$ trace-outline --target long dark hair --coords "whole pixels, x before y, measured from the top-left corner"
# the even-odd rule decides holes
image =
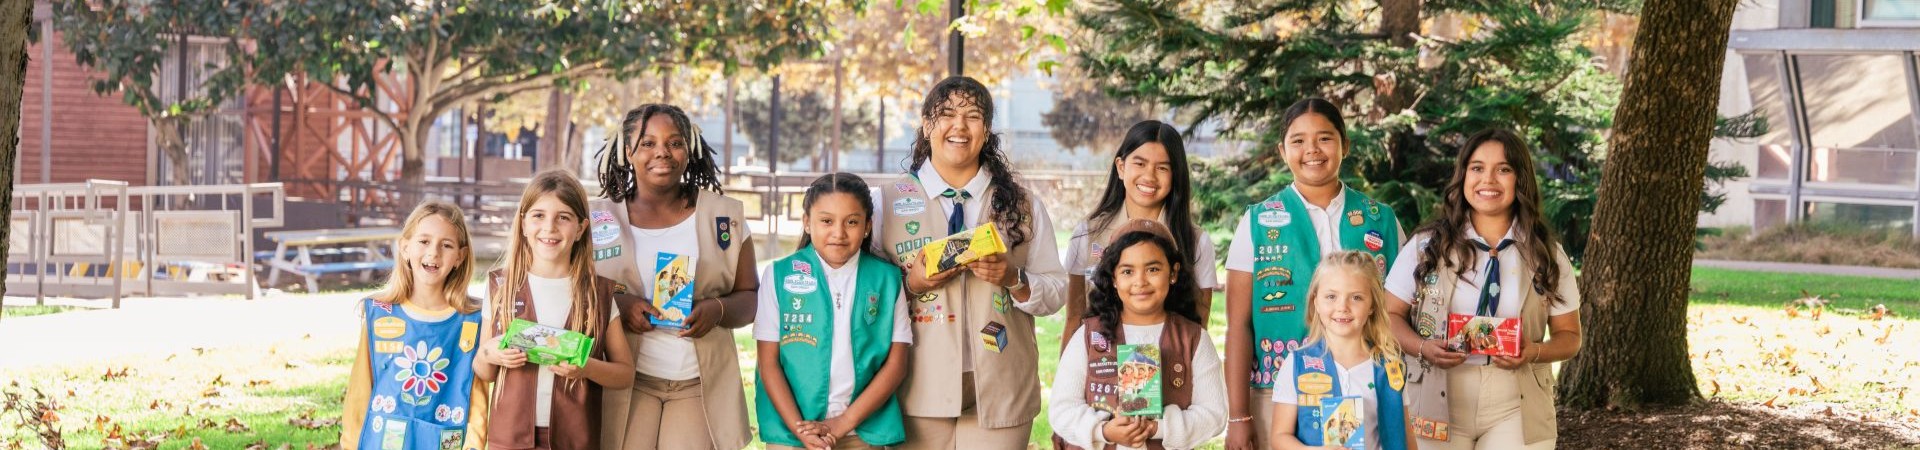
[[[1031,215],[1027,192],[1015,182],[1013,171],[1000,146],[1000,137],[991,131],[994,107],[990,92],[983,84],[970,77],[956,76],[943,80],[930,89],[922,104],[921,113],[922,122],[917,131],[909,171],[917,172],[932,155],[933,147],[927,135],[927,124],[935,119],[938,113],[947,108],[971,104],[980,107],[988,128],[987,138],[978,156],[980,166],[988,175],[993,194],[988,219],[1000,226],[1010,248],[1024,243],[1029,239]]]
[[[601,186],[600,197],[617,202],[628,202],[635,194],[637,180],[629,156],[647,130],[647,123],[654,115],[665,114],[688,138],[689,161],[684,173],[676,197],[684,201],[687,207],[694,207],[700,190],[721,191],[714,149],[703,138],[697,125],[693,124],[685,112],[677,107],[665,104],[646,104],[626,112],[622,121],[620,134],[606,143],[599,151],[598,173]]]
[[[802,210],[810,217],[814,205],[818,199],[828,194],[841,193],[853,196],[863,208],[866,218],[867,233],[860,245],[861,253],[871,252],[874,231],[872,227],[874,215],[874,205],[868,185],[862,178],[854,174],[841,172],[824,175],[812,181],[805,193]],[[807,248],[811,243],[809,233],[801,232],[797,248]]]
[[[1190,256],[1195,256],[1197,247],[1191,208],[1191,183],[1188,163],[1181,137],[1177,129],[1170,125],[1156,120],[1138,122],[1130,128],[1118,149],[1115,160],[1123,160],[1146,143],[1157,143],[1166,149],[1171,167],[1171,184],[1169,194],[1163,201],[1162,207],[1167,213],[1167,224],[1174,242]],[[1106,188],[1098,204],[1088,218],[1085,236],[1097,238],[1100,231],[1106,229],[1124,210],[1127,189],[1119,178],[1117,164],[1110,169]],[[1195,261],[1179,260],[1183,265],[1192,266]]]
[[[1092,288],[1086,317],[1098,317],[1105,331],[1110,334],[1115,333],[1121,322],[1121,315],[1124,305],[1115,285],[1114,272],[1125,249],[1142,244],[1156,245],[1165,253],[1169,261],[1181,265],[1173,274],[1173,283],[1168,287],[1167,296],[1161,307],[1167,312],[1187,319],[1196,323],[1200,322],[1194,299],[1196,293],[1193,269],[1190,264],[1179,262],[1185,260],[1180,250],[1164,235],[1149,231],[1129,231],[1115,238],[1104,252],[1090,281]]]
[[[1443,191],[1441,204],[1436,218],[1419,229],[1430,236],[1427,247],[1421,254],[1415,273],[1416,278],[1423,278],[1441,267],[1450,267],[1458,274],[1463,274],[1472,264],[1473,247],[1468,244],[1462,230],[1471,224],[1470,215],[1473,210],[1465,198],[1465,179],[1471,157],[1478,147],[1489,142],[1498,142],[1504,147],[1506,159],[1516,175],[1514,198],[1511,208],[1516,237],[1522,258],[1534,272],[1532,281],[1536,290],[1543,291],[1552,304],[1559,305],[1565,301],[1554,286],[1559,280],[1559,267],[1553,255],[1559,245],[1555,234],[1543,216],[1541,191],[1536,176],[1537,169],[1525,141],[1514,133],[1504,129],[1489,129],[1470,136],[1459,148],[1452,176]],[[1490,240],[1500,239],[1494,236],[1482,236]]]

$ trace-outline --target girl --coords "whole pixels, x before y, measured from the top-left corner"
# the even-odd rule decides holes
[[[631,350],[612,304],[613,281],[593,275],[586,233],[587,194],[578,181],[565,172],[549,171],[537,175],[526,187],[510,235],[515,237],[498,269],[489,274],[491,288],[490,325],[484,329],[485,342],[473,368],[475,376],[484,382],[495,382],[493,409],[485,424],[487,444],[493,449],[599,449],[602,387],[622,391],[633,384]],[[528,365],[526,355],[518,349],[499,349],[499,337],[514,318],[582,333],[595,340],[584,367],[563,363],[543,367]]]
[[[1271,388],[1278,379],[1274,373],[1307,334],[1307,283],[1295,280],[1312,280],[1317,262],[1324,256],[1344,250],[1367,252],[1381,268],[1398,253],[1401,229],[1393,210],[1344,185],[1339,178],[1341,162],[1351,149],[1339,109],[1325,99],[1311,98],[1293,104],[1283,116],[1282,153],[1294,180],[1286,189],[1252,206],[1239,220],[1226,262],[1228,331],[1226,360],[1231,416],[1226,443],[1229,450],[1272,447],[1267,436],[1273,404]]]
[[[1085,223],[1075,230],[1067,252],[1065,266],[1069,268],[1068,291],[1065,308],[1067,318],[1081,317],[1085,314],[1088,291],[1085,279],[1102,256],[1104,243],[1111,240],[1112,232],[1129,219],[1156,220],[1171,228],[1174,241],[1190,258],[1180,264],[1192,268],[1199,291],[1194,297],[1201,326],[1205,326],[1210,312],[1211,292],[1217,287],[1214,244],[1193,221],[1191,209],[1191,184],[1187,160],[1179,132],[1173,126],[1149,119],[1135,124],[1127,133],[1113,162],[1106,189],[1098,205]],[[1071,338],[1080,324],[1070,319],[1062,335],[1063,340]]]
[[[1050,220],[1043,203],[1015,182],[1012,168],[990,127],[994,104],[987,88],[969,77],[950,77],[933,86],[922,104],[922,123],[916,137],[909,173],[880,188],[882,202],[891,212],[872,217],[879,235],[879,252],[905,270],[905,291],[917,301],[911,303],[914,332],[912,366],[900,396],[909,437],[903,448],[955,449],[962,441],[967,448],[1025,448],[1033,420],[1041,409],[1035,317],[1056,313],[1064,300],[1065,271],[1061,266]],[[921,266],[919,249],[934,239],[987,223],[996,225],[1010,250],[929,277]]]
[[[682,110],[669,105],[649,104],[630,110],[623,119],[620,134],[601,151],[601,198],[592,201],[588,218],[595,272],[616,282],[615,301],[626,326],[636,371],[632,388],[606,391],[602,445],[618,449],[739,449],[751,440],[736,346],[730,332],[709,333],[717,326],[732,329],[752,323],[758,283],[752,268],[755,260],[741,202],[721,195],[714,152]],[[654,328],[650,319],[663,316],[649,300],[660,271],[657,262],[662,255],[691,257],[691,268],[671,263],[667,272],[677,277],[692,276],[692,311],[683,317],[678,309],[662,318],[684,320],[684,328]]]
[[[907,352],[912,341],[901,284],[902,272],[886,260],[870,253],[872,198],[865,182],[853,174],[839,173],[817,178],[807,189],[803,204],[805,229],[796,252],[767,266],[760,277],[778,281],[773,288],[761,292],[754,329],[759,355],[759,377],[756,386],[757,408],[762,440],[772,449],[866,449],[897,445],[905,439],[899,404],[893,393],[905,376]]]
[[[1540,191],[1529,149],[1517,135],[1505,130],[1489,130],[1471,136],[1460,148],[1453,174],[1444,191],[1437,218],[1423,227],[1395,260],[1385,287],[1398,301],[1388,302],[1393,330],[1402,347],[1410,349],[1408,398],[1413,423],[1422,447],[1448,449],[1552,449],[1557,439],[1554,399],[1555,377],[1549,364],[1576,356],[1582,339],[1579,315],[1580,297],[1572,265],[1542,215]],[[1519,357],[1467,356],[1444,345],[1449,314],[1519,318],[1521,334]]]
[[[362,302],[363,330],[345,396],[341,443],[347,449],[477,448],[479,442],[466,440],[468,417],[486,414],[485,395],[473,385],[470,368],[479,339],[480,307],[465,294],[473,261],[469,235],[462,211],[456,206],[432,200],[415,208],[404,223],[400,239],[395,245],[397,263],[386,288]]]
[[[1219,357],[1193,306],[1193,276],[1180,261],[1185,261],[1163,226],[1147,221],[1138,221],[1122,230],[1105,252],[1092,276],[1094,289],[1089,312],[1064,349],[1051,392],[1050,422],[1070,448],[1122,448],[1191,449],[1217,435],[1225,426],[1225,387]],[[1116,416],[1114,412],[1125,393],[1116,389],[1129,381],[1153,374],[1118,370],[1116,357],[1119,344],[1159,344],[1159,376],[1164,405],[1161,416]]]
[[[1400,348],[1389,330],[1380,275],[1370,254],[1358,252],[1340,252],[1322,260],[1308,289],[1307,315],[1313,318],[1304,345],[1283,361],[1272,399],[1276,405],[1270,425],[1276,449],[1295,450],[1323,447],[1343,447],[1343,441],[1329,441],[1321,406],[1327,400],[1343,396],[1358,396],[1365,417],[1363,430],[1343,430],[1363,433],[1367,450],[1398,450],[1415,448],[1401,393],[1405,385],[1405,369]]]

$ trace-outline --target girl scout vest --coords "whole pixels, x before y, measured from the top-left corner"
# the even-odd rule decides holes
[[[1321,405],[1323,400],[1351,394],[1342,393],[1341,383],[1332,356],[1323,341],[1305,346],[1293,352],[1291,356],[1297,377],[1293,382],[1298,393],[1296,433],[1303,444],[1310,446],[1325,445]],[[1376,415],[1365,419],[1377,421],[1379,448],[1389,450],[1404,449],[1406,444],[1406,428],[1402,392],[1405,386],[1405,366],[1398,358],[1375,358],[1372,383],[1375,388],[1377,410]]]
[[[787,257],[773,262],[770,282],[777,291],[780,314],[779,360],[795,402],[804,420],[817,421],[826,419],[834,333],[833,294],[825,276],[825,267],[812,247],[806,247]],[[855,400],[885,363],[893,342],[894,310],[901,286],[901,270],[882,259],[860,252],[856,259],[858,275],[854,288],[845,298],[852,308],[850,329]],[[904,441],[904,429],[897,398],[889,398],[881,407],[854,428],[863,442],[876,446],[897,445]],[[797,447],[805,446],[787,427],[767,395],[764,382],[756,381],[756,404],[762,440],[768,443]]]
[[[972,356],[977,401],[974,409],[982,428],[993,429],[1026,425],[1038,415],[1041,399],[1034,317],[1012,305],[1013,300],[1005,288],[964,274],[908,302],[915,336],[911,369],[901,388],[902,411],[910,417],[960,417],[963,368],[961,354]],[[881,255],[898,264],[921,255],[921,246],[945,235],[946,215],[913,175],[903,175],[889,184],[877,184],[887,218],[878,238]],[[968,208],[991,208],[992,187],[969,203]],[[1011,249],[1006,257],[1013,261],[1025,261],[1030,245],[1024,243]]]
[[[1162,357],[1162,374],[1161,383],[1163,405],[1180,407],[1183,411],[1190,406],[1193,394],[1192,367],[1193,350],[1202,337],[1200,326],[1180,316],[1169,314],[1158,342]],[[1125,343],[1124,326],[1116,327],[1111,337],[1105,336],[1099,317],[1083,318],[1082,327],[1086,332],[1085,345],[1088,363],[1086,368],[1085,399],[1088,404],[1110,412],[1118,409],[1119,403],[1117,346]],[[1152,450],[1164,450],[1160,439],[1151,439],[1146,446]],[[1065,445],[1066,449],[1081,450],[1078,446]],[[1105,448],[1110,450],[1118,447],[1109,443]]]
[[[1255,341],[1253,371],[1249,380],[1256,389],[1271,389],[1276,373],[1289,351],[1299,348],[1307,333],[1306,301],[1307,292],[1322,252],[1305,204],[1293,186],[1289,187],[1248,209],[1249,232],[1254,244],[1254,267],[1252,297],[1252,322]],[[1373,200],[1350,188],[1344,187],[1344,219],[1337,224],[1342,250],[1361,251],[1371,254],[1384,275],[1386,262],[1396,258],[1399,240],[1398,221],[1391,207]]]
[[[1108,217],[1099,230],[1089,229],[1081,238],[1086,239],[1086,245],[1081,246],[1080,260],[1085,262],[1086,267],[1070,267],[1066,268],[1070,273],[1081,275],[1090,281],[1108,245],[1117,237],[1113,234],[1134,219],[1126,219],[1123,211]],[[1211,298],[1212,293],[1199,287],[1196,279],[1196,299]],[[1067,300],[1085,305],[1090,302],[1092,289],[1089,285],[1086,295],[1082,298]],[[1200,318],[1206,319],[1210,313],[1197,300],[1195,306]],[[1188,260],[1196,258],[1197,249],[1189,248],[1179,248]],[[1168,211],[1164,210],[1155,221],[1164,226],[1168,224]],[[1200,245],[1198,239],[1209,239],[1203,230],[1196,229],[1194,233],[1196,237],[1196,245]],[[1192,272],[1191,264],[1213,264],[1212,260],[1192,263],[1182,262]],[[1182,243],[1175,242],[1176,247]],[[1090,227],[1097,224],[1089,223]]]
[[[1408,368],[1408,406],[1416,435],[1422,438],[1445,441],[1449,439],[1450,414],[1447,371],[1409,353],[1405,357]],[[1549,363],[1525,364],[1517,370],[1524,441],[1528,443],[1557,438],[1555,403],[1555,379]],[[1414,329],[1424,339],[1445,339],[1453,294],[1460,280],[1455,270],[1462,265],[1448,261],[1417,281],[1412,303]],[[1545,290],[1553,287],[1534,286],[1531,274],[1537,265],[1523,261],[1520,279],[1511,282],[1524,295],[1520,314],[1522,339],[1530,345],[1539,345],[1544,339],[1549,312]],[[1565,257],[1556,248],[1555,257]],[[1429,251],[1424,245],[1420,251]]]
[[[699,366],[700,389],[709,433],[717,450],[743,449],[751,439],[737,349],[730,330],[717,328],[693,342]],[[742,202],[711,191],[699,191],[694,212],[699,250],[695,263],[694,299],[718,298],[732,292],[741,251],[747,243],[747,236],[739,233],[744,225]],[[635,238],[630,230],[627,204],[596,198],[590,202],[589,230],[592,241],[595,273],[636,291],[644,286],[641,273],[634,252]],[[606,448],[624,448],[632,394],[631,388],[604,391],[601,442]],[[628,333],[629,342],[640,343],[640,334]],[[642,346],[634,345],[632,351],[636,361]]]
[[[417,449],[459,449],[463,446],[471,403],[473,378],[471,364],[478,341],[481,312],[457,313],[440,322],[425,322],[412,319],[399,306],[366,299],[364,307],[370,354],[372,388],[367,417],[362,427],[358,448],[388,450]]]
[[[541,372],[538,365],[529,364],[513,369],[505,369],[501,381],[494,386],[494,401],[485,438],[489,448],[511,450],[535,448],[536,388]],[[550,448],[556,450],[582,449],[599,450],[602,390],[596,383],[583,379],[570,382],[558,377],[554,380],[549,421],[552,442]],[[535,321],[537,311],[523,278],[520,289],[511,300],[513,318]],[[603,277],[596,280],[593,301],[601,303],[603,315],[595,320],[605,323],[612,319],[612,281]],[[594,359],[607,360],[604,338],[597,338],[588,356]],[[489,293],[493,293],[504,280],[505,272],[497,270],[489,274]],[[504,334],[508,320],[499,320],[491,325],[496,336]],[[564,325],[570,329],[576,325],[570,317]]]

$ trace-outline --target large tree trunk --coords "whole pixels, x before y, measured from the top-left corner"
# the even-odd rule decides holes
[[[405,122],[416,129],[410,130],[395,130],[399,133],[398,140],[402,145],[402,157],[400,179],[401,193],[398,204],[394,205],[396,211],[395,216],[402,219],[424,199],[425,180],[424,150],[429,132],[431,122],[419,121],[417,122]]]
[[[1581,284],[1586,342],[1582,353],[1562,367],[1559,393],[1565,406],[1582,409],[1685,404],[1700,398],[1688,354],[1686,316],[1693,242],[1731,17],[1737,0],[1649,0],[1644,6],[1621,101],[1617,106],[1609,155],[1605,162]]]
[[[570,119],[574,94],[557,87],[550,90],[547,114],[542,126],[540,145],[536,157],[536,166],[541,170],[549,170],[555,167],[565,166],[567,152],[571,149],[570,134]],[[563,169],[577,174],[576,166],[568,166]]]
[[[12,208],[11,197],[15,185],[14,173],[19,137],[23,91],[28,59],[26,41],[32,25],[31,13],[34,1],[18,1],[0,2],[0,24],[14,24],[0,27],[0,216],[11,217]],[[0,221],[0,255],[8,254],[12,221]],[[5,283],[6,267],[0,264],[0,292],[7,292]],[[41,40],[50,38],[42,35]]]
[[[190,186],[188,145],[181,130],[187,126],[187,119],[179,116],[152,119],[151,123],[156,135],[156,144],[167,159],[170,172],[170,184],[177,186]]]

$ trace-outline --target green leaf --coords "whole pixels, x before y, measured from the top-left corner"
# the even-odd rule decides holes
[[[922,14],[934,14],[940,11],[940,9],[946,1],[941,0],[920,0],[916,6],[916,10]]]
[[[1044,36],[1044,40],[1058,52],[1063,55],[1068,54],[1065,39],[1061,36],[1050,33]]]
[[[1059,66],[1059,62],[1051,60],[1046,60],[1038,63],[1036,67],[1048,76],[1053,76],[1053,70]]]
[[[1020,28],[1020,40],[1025,41],[1030,40],[1037,31],[1037,28],[1031,25],[1022,25]]]

